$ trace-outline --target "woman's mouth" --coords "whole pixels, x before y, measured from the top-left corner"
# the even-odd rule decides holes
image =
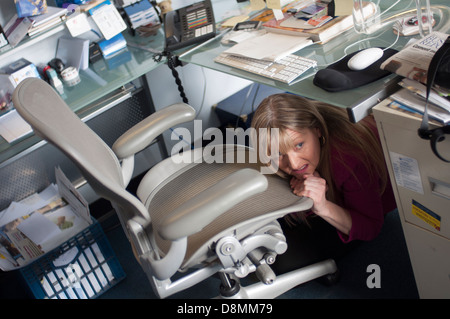
[[[298,169],[294,170],[292,170],[292,173],[296,175],[301,175],[305,174],[308,168],[308,164],[306,164],[304,165]]]

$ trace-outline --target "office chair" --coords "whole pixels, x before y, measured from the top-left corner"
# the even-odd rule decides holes
[[[248,147],[236,145],[224,145],[212,148],[209,155],[201,148],[174,155],[158,163],[145,174],[137,188],[137,197],[127,191],[126,187],[132,176],[134,154],[146,148],[158,136],[167,129],[194,119],[195,111],[186,104],[180,103],[169,106],[154,113],[123,134],[110,148],[84,123],[70,109],[54,89],[44,81],[36,78],[30,78],[20,82],[13,95],[13,103],[18,112],[32,127],[35,133],[61,150],[77,165],[88,182],[98,195],[110,201],[118,216],[136,257],[148,277],[154,291],[159,298],[165,298],[190,287],[214,275],[218,275],[221,280],[218,297],[233,298],[273,298],[304,282],[336,273],[337,269],[333,260],[327,260],[276,277],[270,267],[277,255],[286,251],[287,244],[277,219],[289,213],[307,211],[312,205],[311,199],[294,196],[286,182],[275,174],[261,174],[259,165],[249,160],[255,151]],[[252,280],[248,286],[241,285],[242,278],[254,272],[260,280]]]

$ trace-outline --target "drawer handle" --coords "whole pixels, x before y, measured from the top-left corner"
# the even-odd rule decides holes
[[[450,200],[450,184],[433,178],[429,178],[432,193],[434,193],[434,194],[445,198]]]

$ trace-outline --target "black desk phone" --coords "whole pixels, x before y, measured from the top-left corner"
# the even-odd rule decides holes
[[[165,44],[165,51],[171,51],[197,43],[205,41],[215,36],[216,31],[214,17],[211,2],[210,0],[205,0],[173,11],[167,12],[164,18]]]

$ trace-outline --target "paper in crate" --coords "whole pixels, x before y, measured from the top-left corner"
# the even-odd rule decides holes
[[[38,259],[87,227],[92,223],[87,203],[64,175],[60,169],[56,167],[56,175],[57,185],[52,184],[42,191],[17,202],[12,202],[8,208],[0,212],[0,269],[7,271],[23,267]]]
[[[26,17],[39,15],[47,12],[47,4],[46,0],[14,0],[15,2],[18,17]]]

